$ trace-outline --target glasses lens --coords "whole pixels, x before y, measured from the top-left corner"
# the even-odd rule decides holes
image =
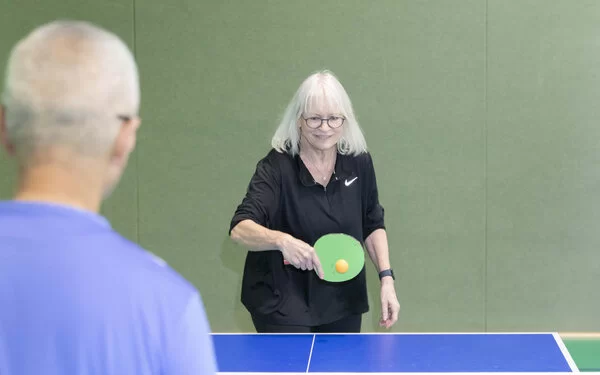
[[[342,125],[344,121],[344,118],[340,117],[331,117],[329,120],[329,125],[332,127],[336,128]]]
[[[314,128],[319,127],[321,124],[321,119],[318,117],[310,117],[306,119],[306,122],[309,127]]]

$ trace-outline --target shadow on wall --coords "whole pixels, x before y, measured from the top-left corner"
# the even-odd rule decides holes
[[[246,253],[247,251],[235,243],[227,236],[225,236],[222,242],[220,256],[222,264],[228,269],[234,272],[237,277],[236,293],[234,293],[234,300],[232,304],[234,311],[235,326],[231,328],[231,332],[256,332],[249,315],[246,309],[241,302],[240,297],[243,271]],[[222,332],[224,330],[218,330]]]

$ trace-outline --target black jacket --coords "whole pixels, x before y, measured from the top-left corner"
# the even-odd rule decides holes
[[[376,229],[384,228],[384,210],[379,202],[376,178],[373,163],[369,152],[356,157],[338,154],[333,177],[325,187],[316,183],[299,156],[293,157],[287,154],[271,150],[258,164],[249,184],[246,194],[236,211],[230,225],[230,231],[241,221],[249,219],[269,229],[285,232],[313,246],[320,237],[328,233],[344,233],[352,236],[364,244],[365,239]],[[283,263],[283,257],[279,250],[248,252],[244,270],[241,301],[255,318],[274,324],[317,325],[329,323],[353,313],[363,313],[369,310],[367,294],[365,268],[352,280],[340,283],[330,283],[319,279],[314,271],[304,271]]]

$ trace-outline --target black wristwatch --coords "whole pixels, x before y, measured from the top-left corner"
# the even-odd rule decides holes
[[[393,270],[391,269],[387,269],[385,270],[381,270],[383,271],[379,272],[379,277],[380,281],[383,277],[387,276],[391,276],[393,280],[395,280],[395,276]]]

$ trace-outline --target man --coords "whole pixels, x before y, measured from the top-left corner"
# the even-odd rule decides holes
[[[14,200],[0,202],[0,374],[84,375],[89,374],[196,374],[215,373],[216,367],[209,327],[200,296],[193,286],[157,258],[115,233],[99,212],[102,200],[108,196],[120,178],[135,144],[138,125],[139,88],[137,68],[133,57],[124,43],[113,34],[84,22],[66,21],[47,24],[35,30],[15,46],[9,58],[0,117],[0,137],[5,150],[17,162],[18,178]]]

